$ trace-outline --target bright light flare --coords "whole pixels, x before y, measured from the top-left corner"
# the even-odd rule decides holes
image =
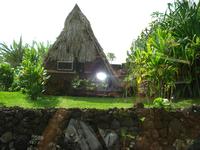
[[[106,73],[102,72],[98,72],[96,75],[97,79],[100,79],[98,80],[104,81],[107,77]]]

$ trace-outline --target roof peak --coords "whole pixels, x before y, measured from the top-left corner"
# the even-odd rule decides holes
[[[74,10],[76,10],[80,11],[80,9],[77,3],[76,3],[73,9]]]

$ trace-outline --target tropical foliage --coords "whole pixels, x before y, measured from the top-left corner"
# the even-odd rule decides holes
[[[4,62],[5,62],[9,63],[12,67],[16,67],[19,66],[22,61],[23,55],[26,48],[28,48],[28,44],[23,44],[22,39],[22,38],[21,36],[19,41],[20,42],[18,42],[14,40],[13,39],[13,43],[10,45],[5,44],[7,43],[0,43],[0,59]]]
[[[96,87],[95,83],[89,80],[85,79],[81,79],[78,77],[76,77],[72,82],[72,87],[75,89],[81,89],[90,90],[94,90]]]
[[[40,42],[33,41],[32,44],[23,44],[21,36],[20,39],[19,43],[14,40],[12,44],[9,47],[8,45],[4,43],[0,43],[0,59],[3,64],[0,67],[0,82],[1,90],[8,90],[8,88],[13,91],[17,91],[21,90],[30,96],[31,99],[37,99],[37,97],[41,95],[44,91],[44,87],[46,82],[49,77],[46,71],[43,66],[43,61],[46,54],[50,46],[49,42],[47,42],[47,44]]]
[[[37,52],[39,56],[40,58],[41,56],[42,61],[44,59],[47,54],[48,51],[51,46],[50,42],[48,40],[47,43],[42,42],[38,42],[34,41],[33,40],[32,45],[31,47],[35,49]]]
[[[36,50],[41,57],[44,58],[47,52],[47,51],[51,45],[48,41],[47,43],[33,41],[32,44],[23,43],[22,38],[21,36],[19,42],[15,41],[17,40],[13,40],[12,44],[10,45],[5,44],[7,43],[0,43],[0,62],[6,62],[10,64],[11,66],[11,67],[15,68],[21,64],[23,58],[24,52],[25,54],[26,49],[30,49],[32,48],[36,49]]]
[[[106,82],[96,82],[91,80],[85,79],[81,79],[81,78],[77,76],[77,77],[72,80],[72,86],[74,89],[89,90],[94,90],[98,88],[104,89],[108,86]]]
[[[11,86],[13,82],[14,77],[14,73],[13,70],[9,64],[5,63],[4,64],[0,64],[0,89],[7,91],[8,91],[8,90]]]
[[[26,93],[30,96],[30,98],[34,100],[35,99],[42,94],[43,91],[44,93],[44,87],[46,82],[49,77],[46,71],[42,65],[41,58],[35,49],[32,48],[32,49],[25,51],[25,53],[22,62],[19,72],[18,76],[20,88]]]
[[[200,51],[200,8],[200,3],[196,4],[196,3],[192,1],[183,0],[181,1],[177,0],[173,3],[169,4],[166,13],[161,13],[157,12],[153,14],[153,20],[150,24],[149,28],[146,28],[132,45],[131,50],[128,54],[127,64],[129,65],[129,75],[134,77],[140,85],[143,81],[147,82],[147,86],[148,96],[171,97],[173,92],[177,96],[200,96],[199,80],[200,80],[199,74],[200,70],[199,69],[200,61],[199,57]]]
[[[153,104],[152,106],[156,108],[170,108],[172,103],[169,103],[171,102],[167,99],[163,99],[165,98],[157,97],[159,98],[154,99]]]
[[[106,56],[107,56],[107,59],[111,62],[113,62],[116,58],[115,54],[110,52],[108,52]]]

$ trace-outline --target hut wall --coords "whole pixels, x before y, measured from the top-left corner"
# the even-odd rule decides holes
[[[45,64],[45,68],[48,70],[57,70],[57,61],[55,61],[51,60],[50,62],[50,60]]]
[[[73,88],[72,90],[71,82],[75,76],[75,74],[63,73],[47,73],[51,76],[50,77],[46,85],[46,94],[51,95],[70,95],[71,92],[72,94]]]
[[[87,79],[99,82],[98,81],[96,78],[96,73],[99,72],[104,72],[107,74],[108,74],[107,70],[101,58],[98,58],[94,61],[92,62],[82,63],[77,64],[80,66],[75,66],[74,64],[74,67],[78,67],[78,69],[82,69],[84,71],[82,72],[76,68],[73,69],[76,71],[72,72],[67,72],[59,70],[57,70],[57,61],[48,61],[45,68],[48,70],[48,75],[49,73],[50,77],[47,83],[46,88],[46,94],[51,95],[73,95],[74,93],[74,91],[71,84],[72,80],[79,75],[81,79]],[[109,76],[108,76],[109,78],[111,77]]]

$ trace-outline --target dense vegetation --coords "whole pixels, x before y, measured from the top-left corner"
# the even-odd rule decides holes
[[[42,59],[36,50],[32,48],[33,49],[27,50],[25,51],[21,65],[18,72],[17,76],[19,83],[18,83],[20,88],[26,93],[30,96],[31,99],[37,99],[37,97],[41,95],[44,90],[45,84],[47,80],[50,77],[47,75],[47,71],[44,69]]]
[[[142,92],[141,89],[146,92],[148,97],[164,97],[168,98],[175,97],[200,97],[200,86],[199,88],[200,76],[199,77],[200,69],[199,67],[200,63],[200,2],[196,3],[192,1],[182,0],[177,0],[173,3],[168,4],[168,8],[165,13],[156,12],[152,15],[154,20],[150,24],[150,26],[143,31],[136,41],[134,41],[132,45],[131,50],[128,54],[127,62],[129,70],[129,79],[136,79],[137,82],[138,92]]]
[[[47,80],[49,76],[47,75],[46,71],[43,66],[43,60],[46,53],[50,45],[49,43],[46,44],[33,41],[32,45],[22,43],[22,38],[20,38],[19,42],[18,42],[14,40],[12,44],[9,47],[8,45],[4,43],[0,43],[0,63],[1,61],[0,68],[0,89],[2,90],[9,91],[7,90],[14,91],[18,91],[20,90],[30,96],[31,99],[37,99],[44,91],[44,87]]]
[[[0,64],[0,88],[6,91],[8,91],[9,87],[11,87],[12,84],[14,79],[14,72],[10,65],[5,63],[6,64]]]

